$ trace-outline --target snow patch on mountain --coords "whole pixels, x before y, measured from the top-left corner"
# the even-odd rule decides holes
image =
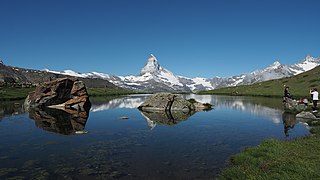
[[[259,70],[227,78],[218,77],[210,78],[203,78],[199,77],[193,78],[189,78],[175,75],[170,71],[160,66],[156,57],[152,53],[145,64],[145,65],[141,70],[139,75],[119,76],[110,75],[96,72],[84,73],[80,73],[70,70],[66,70],[62,72],[51,71],[47,69],[43,70],[44,71],[73,76],[87,78],[99,78],[107,80],[116,85],[121,87],[138,91],[153,92],[162,91],[195,92],[203,90],[211,90],[217,88],[232,86],[252,84],[254,83],[296,75],[314,68],[320,64],[320,58],[315,58],[308,55],[305,59],[298,63],[291,65],[286,65],[282,64],[278,61],[276,61],[272,64],[264,69]]]
[[[143,68],[141,69],[140,74],[141,75],[146,74],[144,73],[157,74],[162,71],[162,67],[158,64],[158,62],[156,58],[153,54],[151,54],[147,61],[147,62]]]

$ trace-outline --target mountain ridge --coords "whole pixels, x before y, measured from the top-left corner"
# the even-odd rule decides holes
[[[52,71],[48,69],[38,70],[31,70],[15,67],[5,66],[2,61],[0,65],[1,70],[0,73],[0,83],[4,76],[9,76],[19,81],[26,81],[28,80],[34,83],[38,83],[42,81],[45,81],[52,77],[55,78],[60,77],[71,76],[84,79],[89,85],[91,87],[116,86],[127,89],[143,92],[150,92],[150,93],[163,91],[178,92],[197,92],[205,90],[211,90],[224,87],[247,85],[270,80],[293,76],[312,69],[320,64],[320,58],[315,58],[309,55],[308,55],[302,60],[292,65],[288,65],[282,64],[278,61],[275,62],[263,69],[256,70],[249,73],[245,73],[226,78],[222,77],[204,78],[200,77],[190,78],[182,76],[178,76],[161,66],[155,56],[152,53],[147,60],[144,67],[141,70],[139,75],[118,76],[95,72],[83,73],[79,73],[72,70],[65,70],[61,72],[56,71]]]
[[[249,85],[243,85],[232,87],[227,87],[206,91],[202,91],[198,94],[209,94],[226,95],[249,96],[256,96],[277,97],[282,97],[283,95],[284,87],[289,87],[290,94],[296,99],[301,98],[310,98],[309,90],[315,88],[319,89],[320,79],[319,77],[320,73],[320,65],[310,70],[299,74],[294,76],[277,79],[270,80]]]
[[[0,85],[8,83],[33,84],[35,85],[41,83],[52,80],[53,79],[60,78],[73,77],[75,76],[64,74],[58,73],[54,73],[49,71],[47,72],[42,70],[38,70],[28,69],[18,67],[10,66],[6,66],[2,61],[2,64],[0,64]],[[120,88],[114,85],[114,84],[109,82],[109,81],[104,79],[96,78],[77,77],[77,78],[85,83],[87,87],[98,88],[109,88],[118,89]]]
[[[206,90],[212,90],[217,88],[233,86],[254,84],[254,83],[296,75],[314,68],[320,64],[320,58],[315,58],[309,55],[308,55],[301,61],[292,65],[288,65],[282,64],[278,61],[275,62],[263,69],[256,70],[249,73],[243,73],[243,74],[225,78],[226,77],[200,78],[202,77],[191,78],[175,75],[170,71],[162,67],[155,56],[152,53],[147,60],[146,64],[141,70],[139,75],[118,76],[95,72],[87,73],[77,73],[71,70],[66,70],[62,72],[58,72],[46,70],[52,72],[81,77],[92,78],[100,78],[105,79],[120,87],[137,91],[150,92],[166,91],[183,92],[196,92]]]

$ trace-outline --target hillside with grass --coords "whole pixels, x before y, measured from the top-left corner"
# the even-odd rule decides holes
[[[245,85],[232,87],[228,87],[207,91],[202,91],[198,94],[207,94],[228,95],[251,96],[256,96],[277,97],[283,97],[283,91],[285,86],[290,86],[289,90],[292,95],[296,98],[309,97],[309,90],[313,88],[318,88],[319,90],[320,84],[320,66],[319,66],[311,70],[300,74],[295,76],[279,79],[262,82],[251,85]]]
[[[57,74],[49,72],[22,68],[10,66],[7,66],[2,63],[0,66],[0,100],[3,101],[14,100],[18,100],[25,99],[30,92],[34,90],[37,85],[54,79],[61,78],[75,78],[71,76],[61,74]],[[127,90],[119,87],[106,80],[97,78],[90,78],[74,77],[76,78],[85,83],[88,90],[89,95],[93,97],[96,96],[112,96],[132,94],[136,92],[131,90]]]

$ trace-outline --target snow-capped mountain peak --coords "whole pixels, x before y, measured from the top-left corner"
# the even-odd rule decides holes
[[[275,61],[275,62],[266,68],[266,70],[278,69],[281,65],[282,64],[278,61]]]
[[[140,74],[142,75],[147,73],[154,74],[158,74],[161,69],[161,67],[158,62],[156,58],[153,54],[151,54],[147,61],[147,62],[143,68],[141,70]]]
[[[307,71],[308,71],[314,68],[320,64],[320,58],[315,58],[309,55],[307,55],[304,59],[304,60],[300,62],[290,66],[296,73],[297,74]]]
[[[281,65],[282,64],[278,61],[276,61],[270,66],[277,67]]]
[[[277,61],[263,69],[257,70],[252,72],[226,78],[221,77],[207,78],[189,78],[181,76],[177,76],[168,70],[160,66],[155,56],[151,53],[145,65],[141,70],[140,75],[116,76],[96,72],[84,73],[80,73],[70,70],[66,70],[62,72],[57,72],[46,69],[44,71],[80,77],[99,78],[107,80],[116,85],[121,87],[138,91],[151,92],[168,91],[181,92],[195,92],[203,90],[210,90],[223,87],[232,86],[253,84],[254,83],[296,75],[314,68],[320,64],[320,58],[314,58],[309,55],[304,58],[304,60],[292,65],[281,64],[279,61]]]
[[[320,60],[319,58],[315,58],[310,55],[307,55],[304,60],[303,62],[319,62]]]

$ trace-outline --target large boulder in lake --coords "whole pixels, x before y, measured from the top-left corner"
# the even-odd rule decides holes
[[[27,109],[30,108],[40,108],[49,107],[66,109],[74,109],[82,111],[90,109],[91,105],[87,91],[84,83],[74,78],[62,78],[44,83],[36,87],[35,91],[31,92],[28,96],[25,101],[25,105]]]
[[[189,101],[182,98],[177,95],[169,93],[156,93],[148,98],[145,102],[138,107],[139,110],[144,111],[181,111],[185,112],[196,111],[202,110],[211,109],[211,105],[209,104],[205,104],[199,103],[193,100],[194,101]]]

